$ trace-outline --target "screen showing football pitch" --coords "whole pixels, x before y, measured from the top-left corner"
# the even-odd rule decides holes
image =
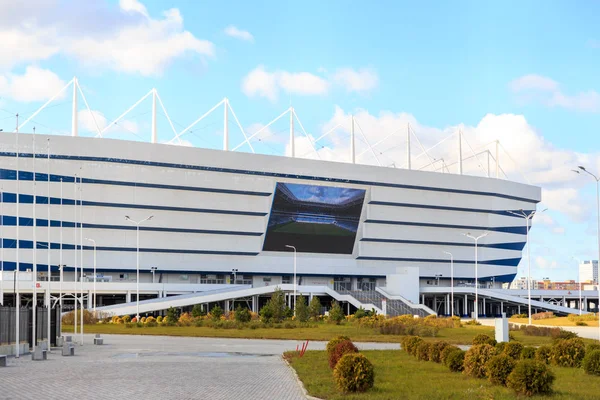
[[[278,182],[276,187],[265,239],[263,251],[291,251],[286,245],[295,246],[298,252],[348,254],[352,253],[366,190],[358,189],[312,185],[284,183]]]

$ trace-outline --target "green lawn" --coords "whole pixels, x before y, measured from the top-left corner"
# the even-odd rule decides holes
[[[365,393],[348,395],[339,393],[335,387],[331,371],[328,366],[326,353],[322,351],[307,351],[302,358],[291,357],[290,362],[304,384],[310,395],[324,399],[342,399],[346,400],[359,399],[380,400],[387,399],[428,399],[514,399],[518,398],[510,389],[491,385],[487,380],[470,378],[460,373],[452,373],[445,366],[431,362],[418,361],[403,351],[388,350],[384,351],[366,351],[362,352],[375,366],[375,387]],[[554,393],[551,399],[598,399],[600,391],[600,377],[587,376],[581,369],[552,367],[557,379],[554,383]]]
[[[272,339],[307,340],[327,341],[336,336],[343,335],[349,336],[355,342],[386,342],[399,343],[401,336],[393,335],[382,335],[376,329],[358,327],[352,324],[338,325],[319,323],[316,327],[287,329],[282,328],[236,329],[220,329],[208,327],[188,327],[166,326],[134,328],[128,328],[124,325],[110,324],[84,325],[84,333],[149,335],[236,338]],[[444,328],[440,330],[437,337],[423,339],[428,340],[443,340],[453,344],[470,344],[474,336],[481,333],[494,337],[494,328],[485,326],[465,326],[461,328]],[[538,346],[551,343],[551,338],[545,337],[526,336],[521,332],[511,332],[515,339],[526,345]],[[63,325],[63,332],[73,332],[73,326]]]

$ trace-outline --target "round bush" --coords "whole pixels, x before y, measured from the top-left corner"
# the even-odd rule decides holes
[[[374,370],[373,366],[369,360],[361,354],[355,354],[346,354],[340,359],[335,368],[333,374],[337,387],[343,392],[363,392],[370,388],[372,388],[374,384]]]
[[[472,377],[479,378],[484,378],[486,375],[486,364],[495,354],[495,348],[487,343],[482,345],[474,345],[466,352],[464,360],[464,373]]]
[[[445,363],[452,372],[459,372],[463,371],[464,365],[464,361],[466,352],[460,349],[452,352],[448,355],[446,359],[446,363]]]
[[[515,359],[520,359],[524,347],[521,343],[512,341],[514,342],[509,342],[505,345],[503,353]]]
[[[429,361],[429,357],[431,345],[431,343],[427,342],[421,342],[418,346],[416,350],[416,354],[415,354],[417,359],[423,361]]]
[[[546,364],[550,364],[551,358],[552,349],[551,347],[546,345],[541,345],[543,346],[538,347],[536,351],[536,353],[534,359],[538,361]]]
[[[536,348],[532,346],[526,346],[528,347],[524,347],[521,353],[521,359],[534,359],[536,354]]]
[[[447,361],[449,354],[456,351],[460,351],[461,350],[457,346],[449,345],[442,350],[440,357],[440,361],[445,365],[447,365]]]
[[[415,336],[410,336],[408,340],[407,338],[406,345],[406,351],[411,355],[415,356],[418,347],[423,341],[423,339],[419,337]]]
[[[345,340],[337,344],[332,352],[328,356],[328,360],[330,368],[334,369],[338,362],[345,354],[354,353],[358,353],[358,350],[354,344],[349,340]]]
[[[504,386],[508,377],[512,371],[516,363],[514,359],[505,354],[501,354],[493,357],[489,360],[486,366],[486,375],[489,381],[493,384],[500,385]]]
[[[512,389],[517,393],[522,395],[531,396],[535,394],[547,394],[552,392],[552,384],[555,379],[554,375],[547,365],[539,361],[526,359],[517,362],[513,370],[508,377],[506,382],[508,387]]]
[[[593,351],[598,350],[600,350],[600,344],[598,343],[589,343],[586,347],[586,354]]]
[[[495,345],[496,353],[497,354],[501,354],[503,353],[506,346],[507,342],[499,342]]]
[[[552,347],[551,358],[551,362],[555,365],[567,367],[579,367],[585,355],[585,346],[583,341],[579,338],[574,338],[570,339],[556,340]]]
[[[434,361],[432,362],[440,363],[441,361],[441,354],[444,349],[450,345],[446,342],[441,341],[437,341],[432,343],[429,350],[429,361]]]
[[[479,345],[488,344],[492,346],[495,346],[497,342],[496,341],[496,340],[484,334],[477,334],[472,341],[472,345]]]
[[[582,366],[585,372],[590,375],[600,375],[600,350],[594,350],[587,353],[583,360]]]
[[[332,353],[337,345],[338,344],[344,341],[350,340],[350,338],[346,336],[338,336],[334,338],[333,338],[328,342],[326,346],[326,350],[328,355]]]

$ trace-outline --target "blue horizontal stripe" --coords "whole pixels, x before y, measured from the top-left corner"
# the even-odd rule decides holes
[[[91,162],[100,162],[147,166],[163,168],[172,168],[244,175],[265,176],[277,178],[295,179],[304,180],[374,186],[407,189],[422,190],[445,193],[453,193],[471,195],[477,195],[510,199],[536,204],[537,200],[497,193],[475,191],[469,190],[422,186],[357,180],[336,178],[323,177],[295,174],[290,174],[270,172],[205,166],[135,160],[108,157],[78,156],[50,154],[50,158],[56,160],[86,161]],[[0,152],[0,156],[12,157],[16,156],[16,152]],[[32,153],[23,153],[19,152],[19,157],[33,158]],[[47,158],[46,154],[37,154],[35,158]]]
[[[512,282],[516,276],[516,273],[514,274],[494,275],[482,277],[478,277],[478,282],[492,282],[492,277],[494,282]],[[470,281],[474,282],[475,280],[473,276],[466,277],[462,276],[454,276],[454,280]],[[424,279],[435,280],[438,278],[434,276],[420,276],[420,279]],[[450,279],[450,274],[446,275],[442,275],[441,279]],[[430,286],[424,286],[426,288]],[[462,288],[460,287],[454,287],[457,288]],[[433,295],[435,293],[430,293]]]
[[[185,186],[147,183],[96,179],[86,178],[82,178],[82,183],[87,184],[96,184],[135,187],[151,188],[173,190],[203,192],[226,194],[257,196],[266,197],[271,196],[272,192],[259,192],[225,189]],[[74,183],[74,176],[50,174],[50,182],[60,182],[61,180],[66,183]],[[16,180],[16,170],[8,169],[0,169],[0,179],[7,180]],[[25,171],[19,171],[19,181],[33,181],[33,172]],[[48,182],[48,174],[39,172],[35,172],[35,180],[39,182]]]
[[[217,214],[233,215],[254,216],[263,217],[268,214],[264,212],[241,211],[195,208],[149,205],[118,203],[84,201],[80,203],[78,199],[77,203],[86,206],[108,207],[115,208],[125,208],[168,211],[202,213]],[[2,195],[2,201],[6,203],[16,203],[16,194],[3,192]],[[19,194],[19,204],[33,204],[33,195]],[[44,196],[36,196],[36,203],[41,205],[48,204],[48,197]],[[60,205],[62,203],[60,198],[50,197],[50,204]],[[75,203],[72,199],[62,198],[63,205],[74,205]]]
[[[263,236],[262,232],[225,231],[218,230],[196,229],[172,228],[167,228],[147,226],[140,226],[138,230],[143,231],[177,233],[209,234],[222,235],[247,236]],[[113,225],[81,223],[77,223],[66,221],[62,221],[62,227],[67,228],[83,227],[85,229],[102,229],[125,230],[136,230],[136,227],[132,225]],[[16,226],[16,217],[12,216],[0,217],[0,225],[9,226]],[[33,218],[23,217],[19,217],[19,226],[33,226]],[[36,219],[37,227],[48,227],[48,219]],[[61,227],[61,221],[57,220],[50,220],[51,227]]]
[[[445,206],[441,206],[420,204],[402,203],[379,201],[369,201],[368,204],[375,205],[387,206],[400,207],[410,208],[427,209],[449,211],[467,212],[476,213],[482,213],[491,214],[510,217],[517,218],[524,218],[517,215],[511,214],[511,212],[520,214],[521,210],[498,210],[480,209],[468,208]],[[535,210],[524,210],[525,213],[528,214]]]
[[[421,241],[392,239],[370,238],[362,238],[361,241],[368,242],[391,243],[426,245],[452,246],[457,247],[476,247],[474,242],[467,243],[449,242]],[[478,244],[478,248],[492,248],[510,250],[522,251],[526,243],[527,242],[515,242],[511,243],[500,243],[482,244]]]
[[[472,226],[458,225],[442,224],[424,223],[414,222],[396,221],[374,220],[368,219],[364,221],[365,223],[382,224],[392,225],[413,226],[425,227],[446,228],[470,230],[488,231],[517,234],[525,235],[527,233],[527,229],[525,226],[509,227],[488,227]]]
[[[359,260],[384,261],[392,261],[415,262],[438,263],[449,263],[449,260],[443,259],[435,259],[413,258],[384,257],[374,256],[360,256],[356,258]],[[503,259],[478,261],[478,264],[485,265],[506,266],[517,267],[521,259],[522,258],[511,258],[509,259]],[[454,264],[475,264],[475,260],[454,260]]]

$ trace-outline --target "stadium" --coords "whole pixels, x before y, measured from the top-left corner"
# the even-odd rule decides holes
[[[33,287],[70,307],[64,293],[80,293],[87,305],[123,313],[139,299],[144,311],[157,311],[168,307],[251,298],[254,310],[276,286],[292,292],[294,272],[298,291],[313,296],[333,297],[353,308],[364,306],[383,311],[399,301],[397,313],[450,313],[451,302],[464,316],[473,311],[473,287],[499,291],[482,296],[482,314],[519,311],[523,298],[501,293],[501,283],[514,280],[528,233],[523,219],[510,212],[534,210],[542,195],[539,187],[496,178],[462,174],[462,152],[457,174],[398,168],[229,151],[228,144],[221,150],[76,135],[69,136],[15,133],[0,135],[0,175],[2,183],[2,294],[5,305],[14,301],[13,285],[30,294]],[[488,234],[476,243],[468,235]],[[460,296],[450,298],[450,284]],[[549,307],[540,297],[539,308]]]

